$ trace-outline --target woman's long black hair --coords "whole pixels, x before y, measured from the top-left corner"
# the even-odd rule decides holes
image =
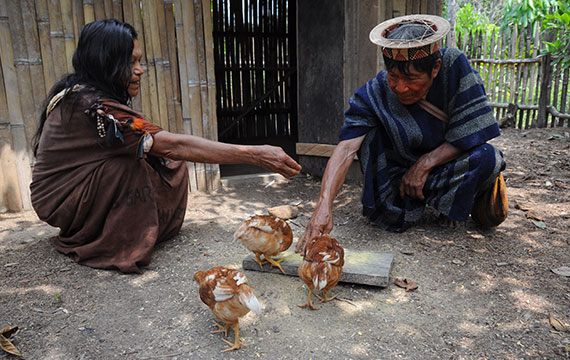
[[[129,102],[128,87],[128,82],[131,76],[131,59],[134,47],[134,41],[138,35],[135,29],[129,24],[113,19],[105,19],[87,24],[81,32],[72,60],[74,72],[66,75],[56,82],[46,99],[44,109],[40,117],[38,129],[33,140],[33,153],[37,156],[39,141],[47,116],[46,112],[47,106],[51,98],[64,89],[70,88],[77,84],[81,84],[90,89],[94,88],[104,96],[125,104]],[[69,93],[61,101],[66,101]]]

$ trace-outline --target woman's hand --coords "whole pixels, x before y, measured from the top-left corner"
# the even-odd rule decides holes
[[[303,254],[305,249],[306,244],[314,237],[323,234],[328,234],[332,231],[333,225],[332,209],[328,208],[327,206],[318,204],[316,209],[308,224],[306,229],[296,245],[295,252]]]
[[[234,164],[250,164],[260,166],[268,170],[279,173],[288,178],[298,174],[302,167],[294,160],[290,157],[279,147],[267,145],[238,145],[219,142],[206,139],[196,136],[171,133],[167,131],[160,131],[154,135],[154,143],[151,149],[150,153],[157,156],[161,156],[176,160],[182,160],[203,163]]]
[[[261,146],[255,146],[253,151],[256,162],[257,160],[257,165],[273,172],[276,172],[288,178],[296,175],[301,171],[301,166],[289,156],[279,147],[267,145],[263,145]]]

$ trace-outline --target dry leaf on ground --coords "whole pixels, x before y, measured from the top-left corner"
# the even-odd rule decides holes
[[[16,326],[9,326],[0,330],[0,347],[5,351],[9,353],[17,356],[21,358],[23,358],[22,354],[20,352],[8,339],[11,335],[18,331],[18,327]]]
[[[570,277],[570,267],[564,266],[550,270],[558,275]]]
[[[419,287],[418,286],[414,281],[407,279],[396,279],[394,282],[395,285],[402,288],[405,288],[406,293],[407,292],[415,290]]]
[[[532,206],[529,204],[521,202],[515,201],[515,208],[520,210],[523,211],[528,211],[532,210]]]
[[[569,329],[568,324],[567,324],[560,320],[552,316],[550,316],[549,319],[550,324],[558,331],[563,332],[569,331]]]
[[[530,221],[537,227],[544,230],[547,229],[547,226],[544,221],[540,221],[532,220]]]
[[[527,211],[525,215],[526,215],[527,218],[536,220],[541,221],[545,220],[544,219],[541,215],[537,213],[533,210],[528,210],[530,211]]]

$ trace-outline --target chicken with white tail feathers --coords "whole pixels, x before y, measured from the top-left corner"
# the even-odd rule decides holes
[[[329,235],[320,235],[312,238],[308,243],[303,252],[303,260],[298,269],[298,276],[305,282],[309,288],[308,298],[306,303],[298,306],[302,308],[307,307],[315,310],[319,309],[313,305],[312,300],[313,291],[322,290],[323,294],[322,298],[316,295],[322,302],[327,302],[336,298],[336,295],[331,297],[327,297],[327,293],[339,282],[344,264],[344,251],[338,241]]]
[[[235,335],[235,341],[232,343],[224,339],[222,340],[233,347],[221,351],[225,352],[239,349],[242,345],[239,338],[239,318],[245,315],[250,311],[259,312],[262,310],[262,306],[258,300],[253,290],[248,284],[245,275],[238,271],[233,269],[222,267],[214,267],[207,271],[199,271],[194,274],[194,280],[198,283],[200,287],[199,291],[201,300],[210,308],[218,320],[227,324],[224,326],[214,321],[214,324],[221,329],[211,332],[218,333],[223,332],[227,338],[227,333],[230,327],[234,329]]]

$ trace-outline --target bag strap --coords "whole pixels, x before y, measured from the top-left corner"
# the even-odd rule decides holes
[[[448,117],[446,113],[430,102],[424,99],[421,99],[418,103],[419,106],[427,112],[445,123],[449,122],[448,121]]]

